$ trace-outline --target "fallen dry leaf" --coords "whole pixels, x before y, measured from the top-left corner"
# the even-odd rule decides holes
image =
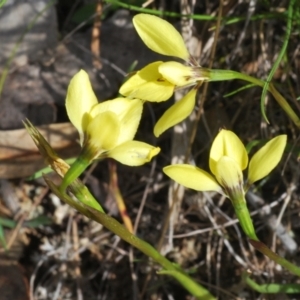
[[[46,166],[46,165],[36,146],[27,132],[25,128],[24,129],[0,131],[0,178],[10,179],[13,178],[21,178],[31,176],[32,174]],[[37,127],[37,128],[58,154],[64,158],[69,158],[75,156],[79,153],[79,146],[77,142],[78,134],[72,123],[61,123],[59,124],[53,124]]]

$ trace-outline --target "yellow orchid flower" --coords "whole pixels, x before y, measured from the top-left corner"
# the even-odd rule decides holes
[[[99,104],[90,83],[88,75],[85,71],[81,70],[74,76],[69,84],[66,101],[66,107],[69,118],[78,131],[80,136],[80,143],[82,147],[81,153],[64,177],[61,187],[62,191],[85,170],[92,161],[110,157],[124,164],[132,166],[138,166],[150,161],[152,157],[158,154],[160,149],[142,142],[133,140],[137,130],[141,117],[143,106],[142,100],[136,99],[118,98],[100,103]]]
[[[171,97],[175,89],[184,87],[195,86],[187,95],[179,106],[182,110],[171,107],[160,119],[156,125],[153,133],[158,137],[161,133],[185,119],[192,111],[195,105],[195,99],[197,90],[202,82],[210,79],[206,73],[205,69],[201,69],[195,59],[190,55],[180,34],[170,23],[156,16],[145,14],[138,14],[133,19],[133,23],[139,35],[143,41],[151,50],[164,55],[177,57],[188,63],[188,66],[175,61],[170,61],[166,62],[158,61],[150,64],[137,72],[122,85],[119,91],[123,96],[137,98],[153,102],[159,102],[167,100]]]
[[[205,171],[194,166],[185,164],[172,165],[168,166],[163,169],[164,173],[172,179],[186,187],[199,191],[215,191],[225,195],[230,199],[234,207],[236,213],[246,234],[253,239],[257,239],[247,207],[244,195],[250,185],[268,175],[276,166],[279,162],[283,154],[287,139],[286,135],[279,135],[268,142],[260,149],[256,152],[248,165],[248,156],[245,147],[241,141],[232,131],[226,130],[221,130],[218,134],[213,142],[210,152],[209,161],[209,165],[212,175]],[[243,178],[243,171],[248,167],[248,177],[245,184]]]
[[[248,167],[248,155],[244,145],[238,137],[231,131],[222,129],[218,134],[213,142],[210,152],[209,165],[211,172],[214,176],[211,175],[205,171],[191,165],[172,165],[164,168],[164,172],[170,177],[179,183],[187,187],[200,191],[216,191],[224,194],[230,198],[234,198],[237,192],[244,195],[245,191],[244,188],[243,171]],[[253,156],[249,163],[248,178],[246,182],[247,187],[266,176],[274,169],[281,159],[286,143],[286,135],[279,135],[268,142],[260,149]]]

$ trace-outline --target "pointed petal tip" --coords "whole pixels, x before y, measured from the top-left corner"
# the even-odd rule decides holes
[[[173,180],[182,185],[189,188],[199,191],[211,191],[222,192],[222,188],[214,178],[207,172],[201,169],[191,165],[185,164],[180,164],[176,165],[170,165],[163,168],[163,172]]]
[[[210,152],[209,164],[211,172],[216,175],[217,172],[216,167],[218,161],[221,157],[226,156],[231,158],[235,160],[242,170],[246,168],[248,164],[248,155],[245,146],[236,134],[230,130],[222,129],[217,135],[214,140]]]
[[[143,142],[137,141],[129,141],[124,143],[109,151],[108,156],[120,162],[125,165],[134,166],[139,166],[144,164],[150,162],[152,158],[160,152],[160,148],[151,145]]]
[[[285,149],[287,141],[287,135],[279,135],[268,142],[254,154],[250,161],[249,166],[248,179],[249,185],[265,177],[277,166],[281,159]]]
[[[68,87],[66,99],[66,108],[69,119],[79,132],[80,136],[81,143],[82,145],[84,131],[86,130],[89,120],[89,113],[93,106],[95,106],[98,102],[91,85],[88,74],[84,70],[80,70],[72,78]]]
[[[186,61],[189,59],[189,53],[186,47],[182,37],[178,31],[168,22],[164,20],[159,17],[149,14],[141,13],[133,17],[133,23],[140,37],[146,45],[149,48],[153,51],[161,54],[171,56],[178,57]]]
[[[157,138],[158,137],[164,132],[168,129],[183,121],[185,119],[190,115],[194,108],[197,90],[195,89],[191,89],[184,97],[169,108],[162,116],[158,121],[155,126],[154,129],[154,134]]]

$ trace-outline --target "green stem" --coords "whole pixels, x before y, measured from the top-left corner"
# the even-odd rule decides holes
[[[287,47],[290,37],[292,29],[293,15],[293,9],[295,1],[296,0],[290,0],[288,11],[287,23],[285,35],[284,42],[279,53],[265,82],[262,93],[261,98],[261,110],[265,119],[267,119],[266,115],[265,114],[265,97],[269,88],[269,86],[274,74],[276,71],[283,57],[286,52]]]
[[[287,269],[292,273],[296,275],[300,276],[300,268],[291,263],[274,252],[258,239],[253,224],[249,211],[246,204],[245,198],[238,197],[235,199],[231,199],[235,212],[242,228],[245,234],[249,237],[249,241],[253,247],[278,264]]]
[[[217,21],[218,17],[209,15],[191,14],[182,14],[174,12],[163,10],[163,11],[155,9],[150,9],[134,5],[128,4],[128,1],[105,0],[105,2],[110,4],[124,8],[132,11],[151,14],[163,17],[186,18],[195,20],[210,21]],[[288,15],[284,12],[279,13],[275,12],[268,13],[264,12],[264,13],[251,16],[250,20],[253,21],[257,20],[276,19],[280,18],[284,19]],[[231,17],[223,17],[222,20],[224,25],[234,24],[238,22],[243,22],[247,17],[235,17],[229,16]],[[210,29],[216,29],[213,25]]]
[[[64,192],[69,185],[82,174],[85,170],[90,164],[91,163],[90,161],[85,159],[81,156],[79,156],[75,161],[70,167],[70,168],[65,175],[64,174],[63,180],[60,186],[60,191],[63,192]]]
[[[256,235],[255,229],[248,209],[246,203],[245,199],[242,199],[238,201],[232,199],[232,202],[235,212],[236,215],[245,234],[251,239],[255,240],[259,240]]]
[[[84,205],[87,205],[92,208],[103,213],[105,213],[102,207],[97,200],[93,197],[88,188],[84,185],[82,183],[79,179],[75,179],[70,185],[69,188],[73,195],[75,195],[77,199],[81,201]]]
[[[246,284],[259,293],[274,294],[283,293],[287,294],[291,294],[300,293],[300,285],[298,284],[278,284],[274,283],[266,284],[258,284],[250,278],[246,271],[243,274],[243,279]]]
[[[230,70],[226,70],[212,69],[201,68],[201,73],[206,77],[210,78],[209,81],[220,81],[238,79],[246,81],[254,84],[263,88],[265,85],[265,81],[255,78],[251,76],[234,71]],[[281,107],[295,124],[296,126],[300,128],[300,119],[283,96],[278,92],[271,82],[268,87],[268,91],[270,92]]]
[[[63,200],[68,204],[89,218],[101,224],[130,244],[158,263],[176,279],[193,295],[198,299],[211,300],[215,300],[215,298],[204,288],[191,278],[182,270],[163,256],[152,246],[131,233],[122,225],[119,222],[108,215],[103,213],[84,204],[87,199],[82,199],[82,197],[89,197],[91,202],[96,201],[91,194],[82,194],[81,192],[86,187],[78,180],[70,184],[70,188],[79,201],[77,201],[70,197],[55,185],[45,176],[43,177],[54,194]],[[80,193],[76,192],[80,190]]]
[[[274,252],[263,243],[261,241],[257,240],[250,239],[249,241],[254,248],[265,255],[278,264],[290,271],[291,273],[296,275],[300,277],[300,268],[291,263]]]

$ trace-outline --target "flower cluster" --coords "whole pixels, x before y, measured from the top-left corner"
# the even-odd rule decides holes
[[[286,144],[287,135],[279,135],[268,142],[259,150],[255,153],[248,164],[248,155],[244,145],[241,141],[232,131],[226,130],[221,130],[214,140],[210,152],[209,161],[209,165],[211,172],[214,176],[203,170],[194,166],[185,164],[173,165],[165,167],[164,172],[175,181],[187,187],[200,191],[216,191],[225,195],[233,201],[243,198],[245,193],[250,185],[268,175],[276,166],[279,162],[283,154]],[[244,184],[243,171],[248,167],[248,176]]]
[[[62,185],[62,189],[65,189],[73,180],[77,178],[92,161],[109,157],[129,166],[138,166],[150,161],[152,157],[158,154],[160,150],[159,148],[142,142],[133,140],[137,130],[141,118],[143,107],[142,101],[138,99],[117,98],[99,103],[92,89],[87,73],[81,69],[73,78],[68,88],[66,103],[67,114],[72,123],[77,129],[79,133],[82,150],[77,160],[71,167],[65,176]]]
[[[197,89],[203,80],[209,80],[209,76],[205,75],[205,69],[201,68],[190,55],[179,32],[167,22],[157,17],[145,14],[138,14],[133,19],[134,25],[140,37],[150,49],[161,54],[176,57],[185,61],[188,66],[176,61],[163,62],[159,61],[151,63],[130,77],[120,88],[120,93],[125,96],[99,103],[93,91],[87,74],[83,71],[78,72],[71,81],[67,92],[66,107],[69,118],[79,133],[82,150],[78,158],[64,177],[61,189],[63,190],[75,179],[79,176],[92,161],[110,157],[126,165],[137,166],[148,162],[159,153],[160,149],[142,142],[133,140],[141,118],[144,100],[155,102],[165,101],[170,98],[176,88],[194,86],[180,101],[167,110],[155,126],[154,132],[157,136],[167,129],[181,121],[190,114],[194,107]],[[235,204],[244,202],[244,195],[250,185],[268,175],[275,167],[281,159],[286,143],[286,135],[281,135],[274,138],[263,146],[252,158],[248,164],[248,156],[245,148],[241,141],[233,132],[226,130],[221,130],[213,142],[209,159],[209,166],[212,174],[194,166],[185,164],[168,166],[164,168],[164,172],[170,177],[184,186],[200,191],[216,191],[225,195]],[[244,181],[243,172],[248,166],[248,178]]]
[[[195,101],[197,90],[203,81],[209,80],[209,76],[205,73],[205,69],[200,68],[194,58],[190,55],[180,34],[170,23],[155,16],[144,14],[138,14],[133,19],[133,23],[139,35],[148,48],[160,54],[179,58],[185,61],[189,65],[185,65],[176,61],[170,61],[166,62],[158,61],[149,64],[127,80],[121,87],[119,92],[126,97],[137,98],[153,102],[159,102],[167,100],[171,97],[176,88],[195,86],[183,98],[164,113],[155,126],[154,133],[157,137],[166,130],[184,120],[192,111],[195,105]]]
[[[139,166],[148,162],[160,152],[159,148],[134,139],[141,119],[144,101],[159,102],[168,100],[177,88],[191,88],[182,99],[168,109],[155,125],[154,133],[157,137],[166,130],[185,119],[194,109],[197,92],[203,81],[213,81],[236,78],[245,78],[244,76],[236,77],[237,72],[203,69],[189,53],[180,34],[172,25],[158,17],[145,14],[138,14],[133,19],[134,26],[146,46],[157,53],[183,60],[183,63],[173,60],[165,62],[161,61],[152,62],[131,76],[120,88],[121,97],[99,103],[94,93],[87,73],[81,69],[72,79],[67,90],[66,108],[69,119],[79,132],[81,151],[74,163],[70,166],[59,158],[48,144],[30,122],[24,122],[35,142],[53,169],[63,178],[59,188],[45,177],[46,182],[55,194],[69,204],[106,227],[160,263],[164,270],[159,273],[172,275],[197,298],[215,299],[207,290],[199,286],[177,267],[167,260],[146,243],[136,238],[113,219],[104,214],[104,210],[81,181],[77,179],[93,161],[111,158],[130,166]],[[214,139],[209,156],[210,173],[193,165],[181,164],[166,166],[163,170],[165,174],[183,186],[199,191],[215,191],[229,198],[233,206],[237,217],[243,230],[255,248],[276,262],[298,275],[300,271],[297,267],[280,257],[259,241],[245,199],[245,194],[252,184],[268,175],[277,165],[282,157],[287,141],[287,135],[280,135],[270,140],[254,154],[250,160],[245,147],[239,138],[231,131],[222,129]],[[272,85],[269,90],[297,125],[299,119]],[[248,81],[264,87],[264,82],[246,75]],[[66,194],[67,187],[76,200]],[[121,198],[116,185],[115,197]],[[122,214],[127,213],[122,203]],[[246,179],[243,178],[248,167]]]

